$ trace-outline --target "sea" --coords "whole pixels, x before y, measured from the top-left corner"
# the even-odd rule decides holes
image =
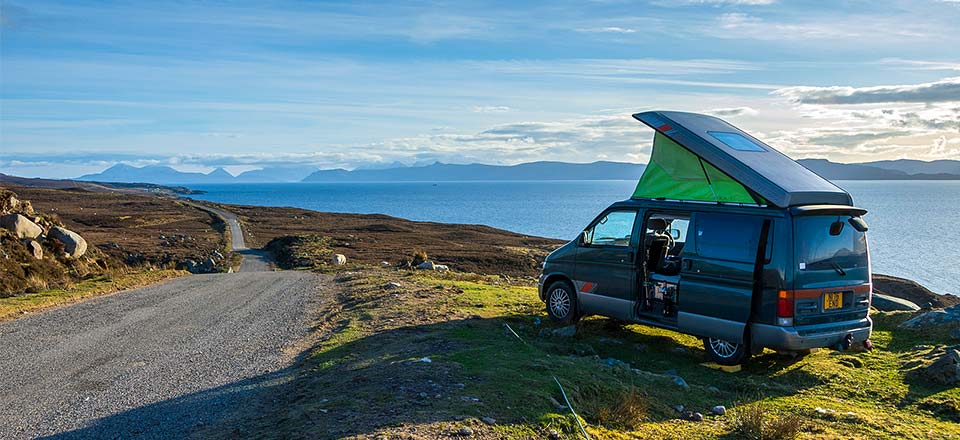
[[[189,186],[207,193],[190,196],[197,199],[233,204],[296,207],[325,212],[363,213],[380,213],[412,220],[486,225],[530,235],[571,240],[603,209],[613,202],[629,198],[637,181],[487,181],[480,182],[318,183],[214,184]],[[865,218],[870,227],[868,234],[874,272],[911,279],[938,293],[960,294],[960,181],[834,181],[852,194],[856,205],[869,211]]]

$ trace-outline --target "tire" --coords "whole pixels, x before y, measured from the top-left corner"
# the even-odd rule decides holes
[[[705,350],[710,361],[714,362],[721,365],[737,365],[745,363],[750,357],[750,352],[748,340],[738,344],[714,338],[704,338],[703,341]]]
[[[576,323],[579,319],[579,312],[577,306],[577,300],[575,291],[573,287],[569,282],[563,281],[556,281],[550,285],[546,293],[546,297],[545,301],[547,312],[552,321],[556,323],[568,325]]]

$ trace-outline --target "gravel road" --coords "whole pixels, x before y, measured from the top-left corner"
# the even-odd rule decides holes
[[[144,288],[98,298],[0,323],[0,439],[45,437],[60,438],[184,438],[202,429],[219,431],[217,424],[264,404],[267,390],[284,382],[288,368],[300,350],[297,345],[309,332],[312,312],[323,291],[331,285],[328,278],[307,272],[271,272],[264,253],[246,248],[235,216],[234,246],[246,255],[240,273],[195,275]]]
[[[0,324],[0,438],[28,438],[51,435],[62,438],[177,438],[211,425],[241,409],[288,366],[297,350],[292,346],[308,332],[310,302],[315,300],[327,281],[317,275],[300,272],[263,272],[188,276],[159,285],[95,299]]]

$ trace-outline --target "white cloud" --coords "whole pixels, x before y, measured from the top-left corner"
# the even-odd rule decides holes
[[[755,116],[759,114],[759,112],[751,107],[743,106],[741,107],[719,108],[705,111],[705,113],[711,114],[720,117],[752,116]]]
[[[472,111],[476,113],[499,113],[508,112],[512,110],[512,108],[508,106],[474,106]]]
[[[772,93],[801,104],[860,104],[902,102],[939,102],[960,101],[960,77],[953,77],[934,82],[906,85],[894,85],[863,87],[838,86],[822,87],[801,86],[784,88]]]
[[[578,32],[589,33],[610,33],[629,34],[634,33],[637,31],[630,28],[626,28],[615,26],[606,26],[608,27],[590,28],[585,28],[577,29]]]

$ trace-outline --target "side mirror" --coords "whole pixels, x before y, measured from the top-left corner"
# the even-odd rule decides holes
[[[680,239],[680,230],[678,229],[671,229],[670,231],[670,235],[671,235],[674,240]]]
[[[589,244],[589,231],[584,230],[586,231],[582,231],[578,239],[578,244],[581,245],[585,245]]]

